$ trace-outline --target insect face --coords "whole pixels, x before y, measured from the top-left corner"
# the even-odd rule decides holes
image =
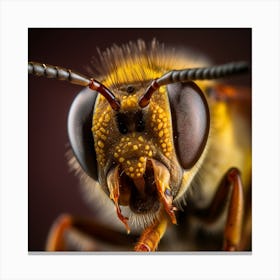
[[[115,203],[118,210],[118,205],[127,206],[136,214],[151,214],[155,216],[160,212],[162,202],[170,216],[175,222],[175,217],[172,210],[172,198],[177,194],[179,183],[182,178],[182,170],[177,159],[174,149],[171,114],[169,104],[168,97],[164,88],[160,89],[153,97],[149,106],[143,109],[139,107],[138,101],[143,94],[148,84],[148,83],[140,87],[129,85],[123,88],[130,89],[125,91],[118,89],[113,90],[120,102],[122,108],[118,111],[113,111],[103,97],[99,97],[96,102],[93,119],[93,125],[92,129],[97,157],[99,179],[104,189]],[[132,93],[126,92],[131,90],[132,86],[134,89]]]
[[[181,185],[183,181],[188,180],[192,169],[199,159],[205,147],[209,131],[209,112],[207,102],[200,88],[193,83],[170,85],[161,87],[154,92],[146,106],[140,106],[140,102],[155,75],[162,75],[163,68],[162,59],[159,64],[155,59],[155,53],[143,53],[140,48],[141,42],[139,42],[138,56],[132,57],[128,56],[125,61],[114,67],[114,71],[106,75],[103,79],[103,83],[112,93],[120,105],[119,109],[115,111],[104,96],[92,97],[82,107],[77,101],[77,106],[82,108],[76,110],[92,116],[92,133],[94,144],[96,163],[92,163],[92,169],[88,166],[89,159],[80,160],[85,171],[92,177],[98,180],[105,193],[114,201],[118,216],[129,232],[128,219],[121,214],[121,206],[129,210],[129,215],[137,215],[139,222],[139,217],[147,216],[143,220],[153,221],[165,212],[170,218],[172,222],[176,223],[173,201],[183,194],[187,185]],[[76,156],[81,157],[80,151],[75,146],[73,151],[77,150]],[[80,142],[78,138],[76,142],[87,143],[86,138]],[[93,114],[89,109],[94,104]],[[79,114],[73,119],[82,119]],[[73,134],[72,139],[82,132]],[[89,117],[81,117],[89,121]],[[86,146],[81,150],[88,150]]]

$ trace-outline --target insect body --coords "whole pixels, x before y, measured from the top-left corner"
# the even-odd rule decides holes
[[[250,236],[250,228],[249,203],[243,204],[250,191],[251,167],[250,126],[240,112],[238,96],[249,94],[243,90],[217,84],[211,80],[249,70],[247,63],[232,63],[208,68],[204,61],[193,61],[181,54],[173,54],[154,41],[149,49],[142,41],[121,47],[114,47],[101,55],[101,72],[97,81],[63,68],[29,62],[29,73],[66,80],[90,88],[82,91],[74,101],[69,114],[68,129],[70,142],[74,156],[70,160],[73,167],[81,176],[82,181],[87,189],[87,198],[92,205],[100,204],[101,212],[99,221],[86,221],[66,215],[60,217],[51,230],[47,246],[48,250],[103,250],[101,239],[113,243],[118,243],[117,250],[128,250],[134,247],[135,251],[154,251],[158,248],[164,250],[196,250],[204,246],[196,246],[187,238],[198,239],[199,245],[203,244],[200,229],[203,223],[215,224],[217,235],[223,231],[224,250],[236,250],[247,249]],[[124,227],[129,236],[125,235],[120,226]],[[166,236],[160,244],[162,236]],[[199,226],[195,220],[200,221]]]

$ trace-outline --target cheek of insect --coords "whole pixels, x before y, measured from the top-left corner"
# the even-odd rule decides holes
[[[151,128],[155,136],[154,142],[155,141],[159,150],[163,153],[165,157],[170,158],[170,157],[174,151],[173,150],[173,146],[172,139],[170,114],[167,109],[162,106],[160,106],[155,102],[151,102],[150,106],[151,114],[150,122]]]
[[[95,106],[95,109],[93,117],[93,122],[92,131],[94,139],[94,146],[96,153],[96,159],[98,163],[101,168],[105,168],[104,167],[106,163],[106,150],[109,145],[108,140],[109,142],[112,136],[109,135],[112,128],[112,109],[108,105],[104,99],[105,98],[99,98],[97,101],[97,106]]]

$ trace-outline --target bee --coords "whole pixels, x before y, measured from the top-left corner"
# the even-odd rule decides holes
[[[245,62],[235,62],[214,66],[204,59],[196,60],[182,52],[173,52],[154,40],[149,46],[142,39],[119,47],[115,45],[100,55],[99,74],[93,79],[68,69],[36,62],[28,62],[28,70],[30,74],[63,80],[85,87],[77,96],[71,106],[68,118],[68,132],[71,149],[68,155],[70,165],[79,177],[85,192],[85,197],[95,213],[94,218],[90,220],[65,214],[58,217],[50,230],[46,247],[48,251],[70,251],[74,250],[91,251],[127,251],[134,250],[140,252],[154,251],[235,250],[250,250],[251,246],[251,124],[248,115],[250,111],[250,89],[234,86],[219,82],[221,78],[248,72],[250,66]]]

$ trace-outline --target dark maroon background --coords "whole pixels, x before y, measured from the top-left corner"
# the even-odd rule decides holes
[[[62,213],[69,213],[79,215],[90,215],[89,209],[82,200],[78,184],[78,180],[73,174],[69,173],[65,155],[67,149],[66,145],[68,141],[66,128],[68,111],[72,101],[80,87],[64,82],[30,76],[28,87],[29,91],[28,104],[28,138],[28,231],[28,245],[29,251],[43,251],[48,230],[56,217]],[[185,46],[203,53],[213,59],[215,63],[223,63],[238,60],[246,60],[251,62],[251,29],[168,29],[51,29],[31,28],[28,33],[28,59],[34,61],[57,65],[72,69],[86,74],[85,68],[93,56],[97,56],[97,47],[103,50],[114,43],[121,44],[141,38],[148,42],[155,38],[169,45],[175,46]],[[234,77],[232,81],[242,83],[250,83],[250,78],[248,74],[245,78]]]

